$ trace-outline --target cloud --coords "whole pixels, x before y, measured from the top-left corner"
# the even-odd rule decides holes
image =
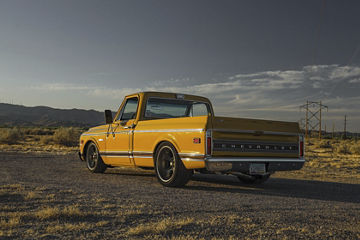
[[[313,101],[320,101],[329,106],[329,113],[325,113],[325,119],[341,119],[341,116],[348,113],[355,119],[360,119],[359,105],[360,103],[360,67],[356,66],[341,66],[335,64],[331,65],[323,65],[305,66],[298,70],[268,71],[246,74],[237,74],[213,83],[194,83],[191,78],[170,79],[166,81],[155,81],[148,85],[140,88],[109,88],[102,86],[87,86],[72,84],[47,84],[35,87],[34,89],[52,91],[77,91],[91,97],[95,97],[103,99],[109,99],[120,100],[129,94],[141,91],[154,91],[175,92],[188,94],[201,95],[210,98],[214,105],[215,111],[219,115],[265,118],[280,120],[288,120],[297,121],[304,115],[299,110],[299,106],[303,104],[308,100]]]
[[[344,103],[348,100],[359,95],[360,85],[360,67],[354,66],[324,65],[318,65],[314,66],[306,66],[299,70],[269,71],[247,74],[238,74],[230,77],[224,81],[215,83],[192,84],[189,78],[172,81],[158,81],[142,88],[132,88],[116,89],[100,88],[88,90],[88,94],[96,96],[105,96],[109,98],[119,99],[130,93],[141,91],[154,91],[177,92],[206,96],[214,100],[215,104],[224,109],[236,106],[239,111],[243,109],[263,109],[270,106],[274,110],[290,106],[301,105],[307,100],[320,100],[331,102],[339,101]]]
[[[91,96],[106,98],[110,98],[116,100],[123,99],[125,96],[133,93],[142,91],[139,87],[139,89],[126,88],[120,89],[99,88],[95,88],[88,91],[87,94]]]
[[[85,85],[74,84],[64,83],[44,83],[46,84],[37,85],[29,87],[33,90],[48,91],[86,91],[92,89],[94,89],[94,87],[90,87]]]

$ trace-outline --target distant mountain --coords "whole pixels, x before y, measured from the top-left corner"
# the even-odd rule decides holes
[[[20,105],[16,105],[3,103],[0,103],[0,126],[68,126],[89,127],[105,123],[104,122],[104,113],[93,110],[69,109],[57,109],[49,107],[42,106],[32,107],[28,107]]]

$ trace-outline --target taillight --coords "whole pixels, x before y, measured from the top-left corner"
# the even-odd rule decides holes
[[[212,150],[212,146],[211,131],[209,130],[207,130],[206,135],[206,153],[207,155],[211,155]]]
[[[299,156],[302,157],[304,156],[304,139],[303,135],[300,135],[299,138]]]

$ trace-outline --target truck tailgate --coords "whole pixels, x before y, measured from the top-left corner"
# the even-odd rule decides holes
[[[288,122],[240,118],[214,117],[212,124],[212,156],[217,157],[248,157],[291,158],[299,158],[299,134],[301,134],[298,123],[294,122]]]

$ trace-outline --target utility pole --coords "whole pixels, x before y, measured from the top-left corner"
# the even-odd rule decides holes
[[[333,122],[332,129],[332,139],[334,139],[334,138],[335,124]]]
[[[347,121],[346,117],[347,117],[345,114],[344,123],[344,137],[342,138],[347,139],[346,132],[346,127]]]
[[[322,106],[321,108],[322,104],[320,100],[319,117],[320,115],[319,120],[319,140],[321,139],[322,133],[322,113],[321,115]]]
[[[307,99],[306,110],[306,117],[305,121],[306,123],[306,127],[305,132],[306,130],[305,136],[306,134],[305,138],[308,139],[308,108],[309,102]]]
[[[319,139],[321,139],[322,133],[322,124],[321,126],[322,120],[322,109],[327,109],[328,111],[328,107],[322,104],[322,101],[318,102],[308,101],[308,99],[305,105],[300,106],[300,110],[305,108],[306,114],[305,125],[306,127],[305,132],[305,136],[307,139],[309,135],[309,133],[311,137],[311,132],[314,131],[318,131],[318,135]]]

